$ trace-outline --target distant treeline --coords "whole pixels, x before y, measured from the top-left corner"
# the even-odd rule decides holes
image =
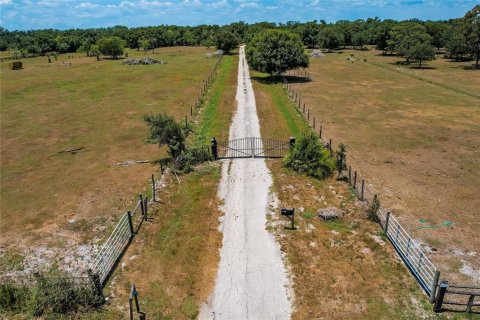
[[[146,43],[153,47],[176,46],[193,46],[197,45],[214,46],[218,43],[216,38],[220,31],[225,35],[225,31],[234,35],[239,42],[248,43],[256,33],[265,29],[286,29],[298,34],[307,48],[320,48],[331,50],[347,46],[362,49],[367,45],[373,45],[386,53],[401,53],[409,43],[427,42],[438,49],[446,47],[451,57],[460,58],[465,55],[476,56],[480,49],[480,25],[479,18],[480,6],[476,6],[463,17],[446,21],[423,21],[415,19],[406,21],[382,20],[377,18],[361,19],[353,21],[342,20],[335,23],[327,23],[323,21],[275,23],[263,22],[251,24],[236,22],[225,26],[211,25],[202,25],[191,27],[163,25],[159,26],[130,28],[123,26],[118,26],[107,28],[59,30],[50,29],[23,31],[9,31],[0,27],[0,51],[11,51],[12,55],[27,56],[47,55],[54,52],[58,53],[77,52],[85,48],[89,48],[101,38],[117,36],[124,40],[127,47],[136,49],[144,48]]]

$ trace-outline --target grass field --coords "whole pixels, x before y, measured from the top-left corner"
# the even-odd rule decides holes
[[[266,160],[274,178],[273,191],[277,192],[281,208],[296,208],[296,231],[284,229],[291,224],[286,218],[271,215],[267,228],[276,234],[290,267],[295,295],[295,307],[292,319],[434,319],[464,319],[463,315],[434,315],[431,306],[419,286],[400,260],[395,257],[395,253],[378,225],[367,220],[365,210],[345,183],[337,181],[334,177],[322,181],[296,174],[282,166],[281,160]],[[287,96],[286,92],[281,83],[270,81],[264,75],[256,74],[254,87],[263,136],[280,138],[298,133],[306,128],[306,123]],[[324,222],[319,220],[316,214],[317,209],[335,206],[345,212],[344,218],[333,222]]]
[[[206,57],[206,53],[213,51],[200,47],[174,47],[157,49],[154,57],[168,62],[161,65],[139,66],[122,65],[121,60],[105,60],[99,61],[76,54],[70,59],[65,55],[61,55],[58,60],[49,64],[46,57],[24,59],[24,69],[19,71],[8,70],[8,61],[2,63],[1,114],[1,247],[14,243],[18,250],[24,246],[43,245],[55,239],[55,245],[61,245],[72,239],[81,241],[91,239],[94,231],[98,237],[98,227],[109,221],[116,221],[120,212],[127,210],[136,194],[147,188],[148,178],[157,168],[146,163],[128,166],[116,165],[127,160],[157,160],[166,154],[155,145],[147,145],[143,142],[147,135],[147,128],[143,121],[143,114],[164,112],[179,118],[189,115],[196,96],[215,63],[217,59]],[[78,154],[57,153],[62,150],[84,147]],[[128,51],[130,57],[144,56],[144,52]],[[69,219],[75,219],[78,227],[73,230],[69,224]]]
[[[478,270],[480,266],[480,240],[476,235],[480,227],[478,216],[479,201],[477,196],[480,177],[480,99],[479,95],[480,73],[467,69],[471,62],[451,62],[440,58],[429,63],[424,70],[402,65],[401,58],[380,56],[377,51],[359,51],[347,50],[336,53],[327,53],[324,57],[311,60],[310,72],[314,74],[314,81],[293,83],[293,87],[324,127],[324,136],[334,139],[334,146],[343,141],[348,147],[348,160],[356,170],[360,171],[379,192],[382,203],[391,209],[410,230],[428,246],[438,251],[431,251],[431,257],[447,278],[459,282],[475,282],[475,275],[467,271],[472,267]],[[358,59],[352,62],[346,59],[354,57]]]

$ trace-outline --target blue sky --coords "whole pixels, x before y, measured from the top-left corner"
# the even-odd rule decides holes
[[[72,28],[105,27],[117,25],[125,25],[129,27],[166,24],[188,25],[209,24],[227,24],[234,21],[256,22],[261,21],[277,22],[323,20],[330,22],[342,19],[352,20],[377,16],[382,19],[388,18],[401,20],[413,18],[437,20],[461,17],[479,1],[469,0],[267,0],[263,1],[255,0],[90,0],[0,0],[0,26],[12,30],[21,30],[47,28],[67,29]]]

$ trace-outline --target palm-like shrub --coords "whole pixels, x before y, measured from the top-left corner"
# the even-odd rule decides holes
[[[297,172],[320,179],[324,179],[332,174],[335,169],[335,162],[328,152],[321,144],[316,134],[310,131],[311,132],[304,132],[302,135],[291,148],[284,162],[285,166]]]

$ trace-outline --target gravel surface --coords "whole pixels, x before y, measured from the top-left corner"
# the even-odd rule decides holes
[[[224,214],[220,228],[223,234],[223,245],[220,252],[220,261],[214,290],[206,304],[201,307],[199,319],[289,319],[291,314],[291,288],[283,261],[280,247],[273,235],[266,230],[269,196],[272,179],[264,159],[242,159],[226,160],[222,165],[222,177],[219,188],[219,197],[224,200],[222,207]],[[237,96],[238,108],[230,129],[230,140],[245,137],[260,137],[260,130],[253,90],[243,45],[240,52]]]

